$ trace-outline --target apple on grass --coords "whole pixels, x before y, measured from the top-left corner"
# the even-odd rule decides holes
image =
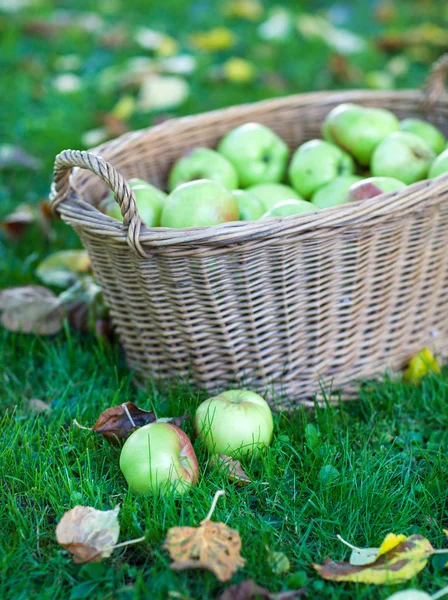
[[[399,180],[408,185],[423,179],[427,176],[430,167],[435,157],[434,153],[430,147],[423,139],[412,133],[402,132],[397,132],[391,134],[387,137],[378,145],[373,154],[371,164],[372,176],[392,177]]]
[[[284,175],[289,152],[287,146],[283,140],[269,128],[259,123],[246,123],[230,131],[223,137],[218,146],[218,151],[230,161],[236,169],[241,187],[247,187],[259,183],[271,183],[280,182]]]
[[[393,113],[385,109],[365,107],[350,103],[345,103],[339,105],[330,111],[323,122],[322,129],[323,136],[353,156],[363,166],[369,165],[373,152],[379,143],[390,134],[399,130],[399,122]]]
[[[370,177],[359,181],[351,186],[348,192],[348,200],[351,201],[363,200],[375,197],[382,194],[400,190],[408,186],[403,182],[391,177]]]
[[[193,447],[189,438],[179,427],[169,423],[159,423],[155,422],[144,426],[134,431],[126,441],[122,449],[120,457],[120,468],[132,492],[140,494],[171,494],[182,495],[197,482],[199,475],[199,465]]]
[[[276,217],[290,216],[303,213],[316,211],[317,207],[310,202],[303,200],[296,200],[292,199],[282,201],[276,204],[261,217],[262,219]]]
[[[160,224],[160,220],[162,209],[167,198],[167,194],[158,188],[147,182],[141,179],[133,178],[128,181],[129,185],[134,192],[139,215],[148,227],[158,227]],[[109,216],[118,220],[123,221],[120,207],[114,199],[113,193],[110,193],[107,197],[102,200],[98,207],[100,211]]]
[[[354,175],[338,176],[332,181],[315,192],[311,199],[311,203],[319,209],[327,208],[340,205],[349,202],[349,189],[356,183],[362,180],[361,177]]]
[[[238,188],[238,176],[236,171],[232,164],[221,154],[211,149],[199,147],[185,153],[174,165],[169,176],[169,189],[172,191],[181,184],[200,179],[205,179],[215,181],[227,188],[231,190]]]
[[[409,118],[401,121],[400,124],[400,129],[403,131],[415,134],[425,141],[437,156],[445,149],[446,139],[442,132],[430,122],[415,118]]]
[[[292,187],[278,183],[266,183],[252,186],[246,189],[247,191],[256,196],[262,203],[264,207],[264,212],[268,210],[280,201],[293,199],[298,200],[302,199],[296,191]]]
[[[195,419],[195,426],[197,434],[204,442],[207,449],[212,453],[225,454],[233,457],[255,455],[271,444],[273,430],[273,420],[271,410],[267,403],[259,394],[246,390],[229,390],[205,401],[197,408]]]
[[[303,198],[308,199],[320,188],[327,184],[338,176],[349,175],[353,173],[354,169],[354,163],[352,157],[332,143],[322,140],[315,139],[302,144],[295,152],[292,158],[288,173],[291,182],[294,188]]]
[[[239,220],[244,221],[251,221],[258,220],[262,216],[265,211],[265,208],[262,202],[254,195],[250,191],[244,190],[234,190],[232,193],[238,204],[239,216]]]
[[[161,217],[161,227],[182,228],[205,226],[211,226],[230,221],[237,221],[239,213],[237,201],[230,191],[217,182],[203,179],[183,184],[176,188],[168,197],[164,205]]]
[[[448,149],[444,150],[434,161],[431,166],[428,174],[429,178],[434,178],[445,173],[448,173]]]

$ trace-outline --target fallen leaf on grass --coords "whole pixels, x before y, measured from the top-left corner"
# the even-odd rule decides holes
[[[31,155],[18,146],[6,145],[2,145],[0,148],[0,169],[22,167],[37,171],[41,166],[41,160]]]
[[[36,270],[36,274],[43,283],[57,287],[66,288],[76,282],[80,274],[89,272],[91,268],[90,258],[85,250],[68,250],[54,253],[50,255],[40,263]]]
[[[30,410],[36,413],[50,413],[52,409],[51,408],[49,404],[39,399],[31,399],[28,403],[28,408],[29,406]]]
[[[190,92],[188,83],[182,78],[175,76],[164,76],[153,74],[148,77],[144,80],[140,90],[137,107],[139,111],[144,112],[155,110],[162,110],[176,107],[183,103],[189,95]]]
[[[31,333],[43,335],[51,335],[60,331],[64,314],[59,301],[55,294],[43,287],[31,285],[27,286],[11,288],[0,291],[0,311],[3,311],[0,320],[1,324],[9,331],[19,331],[25,333]]]
[[[295,590],[285,591],[278,593],[271,593],[265,588],[258,585],[252,580],[247,580],[237,584],[233,585],[228,588],[220,595],[219,600],[256,600],[260,599],[273,600],[294,600],[300,596],[306,596],[306,590],[303,588]]]
[[[234,34],[230,29],[223,27],[217,27],[208,31],[199,32],[194,34],[190,38],[190,42],[192,46],[199,50],[211,52],[227,50],[231,48],[235,43],[236,39]]]
[[[245,19],[251,21],[255,21],[259,19],[263,12],[263,5],[257,0],[230,0],[224,7],[223,12],[226,17]]]
[[[437,361],[429,349],[425,347],[425,348],[411,359],[408,366],[403,375],[403,379],[408,382],[418,385],[421,379],[431,373],[440,374],[440,367]]]
[[[303,13],[299,17],[297,23],[298,30],[305,38],[312,39],[319,39],[343,55],[355,53],[359,52],[365,49],[366,43],[364,39],[350,31],[345,29],[337,28],[328,20],[321,16]]]
[[[241,464],[238,460],[234,460],[230,457],[223,454],[219,454],[212,457],[211,462],[211,466],[216,467],[220,470],[225,471],[229,480],[229,481],[238,483],[240,485],[247,485],[251,483],[251,480],[242,468]]]
[[[155,422],[171,422],[178,426],[185,420],[189,418],[187,414],[181,417],[165,418],[158,419],[153,411],[147,411],[140,408],[131,402],[127,402],[119,405],[108,408],[101,413],[93,427],[86,427],[81,425],[74,419],[74,423],[78,428],[94,431],[100,434],[114,444],[119,444],[121,440],[126,439],[136,429],[148,424]]]
[[[288,572],[290,569],[290,562],[287,556],[283,552],[271,551],[267,546],[266,548],[268,555],[268,564],[271,570],[274,574],[279,575]]]
[[[406,539],[406,535],[400,534],[388,533],[379,548],[359,548],[347,542],[339,534],[337,537],[340,541],[352,549],[352,552],[349,561],[352,566],[362,566],[374,563],[379,557],[397,546]]]
[[[47,201],[43,201],[36,205],[32,204],[24,203],[17,206],[14,212],[4,218],[0,224],[1,227],[8,237],[15,239],[20,239],[24,234],[29,225],[36,223],[47,238],[51,238],[51,226],[52,214],[50,206]]]
[[[222,69],[223,76],[232,83],[239,84],[244,84],[252,82],[256,75],[256,69],[253,63],[250,62],[245,59],[237,57],[232,57],[223,64]]]
[[[65,547],[74,557],[74,563],[85,563],[101,561],[111,555],[119,537],[119,525],[118,520],[119,506],[109,511],[102,511],[86,506],[76,506],[71,510],[65,513],[56,528],[56,536],[58,543]]]
[[[245,564],[245,559],[240,556],[241,540],[238,532],[230,528],[222,522],[214,522],[210,520],[216,505],[217,499],[225,493],[219,490],[215,495],[208,516],[200,523],[199,527],[173,527],[168,530],[167,536],[163,547],[168,551],[173,561],[169,567],[176,570],[183,570],[193,568],[200,568],[207,569],[213,572],[219,581],[224,582],[228,581],[237,570]]]
[[[379,556],[375,562],[362,566],[355,566],[347,562],[337,563],[327,558],[323,565],[312,565],[324,579],[336,581],[348,581],[379,585],[384,584],[395,584],[404,582],[412,578],[426,566],[429,557],[434,551],[429,541],[420,535],[412,535],[390,550]]]
[[[414,589],[407,589],[409,590],[404,590],[394,593],[385,600],[431,600],[431,598],[436,598],[423,591]]]

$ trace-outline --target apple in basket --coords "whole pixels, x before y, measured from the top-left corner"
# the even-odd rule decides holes
[[[182,228],[217,225],[225,222],[238,220],[238,203],[232,193],[219,183],[204,179],[183,184],[176,188],[168,197],[164,205],[161,218],[161,227]]]
[[[196,148],[186,152],[181,158],[177,160],[172,169],[169,176],[169,189],[172,191],[181,184],[200,179],[206,179],[218,182],[225,187],[231,190],[238,188],[238,175],[233,165],[221,154],[209,148]]]
[[[428,122],[421,119],[413,118],[410,118],[400,121],[400,129],[403,131],[415,134],[425,141],[437,156],[442,153],[445,147],[446,141],[445,137],[441,131],[431,123]]]
[[[134,192],[137,206],[140,216],[148,227],[156,227],[160,225],[160,219],[163,206],[166,200],[167,196],[164,192],[151,184],[141,179],[134,178],[129,180],[128,183]],[[107,197],[102,200],[98,207],[101,212],[111,217],[122,221],[123,219],[119,205],[115,202],[112,192]]]
[[[362,200],[372,198],[384,193],[387,193],[400,190],[406,187],[406,186],[403,182],[391,177],[370,177],[353,184],[348,191],[348,200],[351,201]]]
[[[379,143],[390,134],[399,130],[399,122],[393,113],[385,109],[365,107],[350,103],[345,103],[339,105],[330,111],[323,122],[322,131],[324,138],[336,144],[352,155],[361,165],[368,166],[373,152]]]
[[[120,468],[132,492],[142,494],[172,494],[181,495],[188,491],[197,482],[199,475],[199,465],[193,447],[189,438],[179,427],[169,423],[156,423],[143,426],[132,433],[123,446],[120,457]]]
[[[429,171],[429,178],[434,178],[438,176],[448,172],[448,149],[440,154],[435,160],[432,164]]]
[[[250,191],[244,190],[234,190],[232,193],[238,204],[239,216],[239,220],[244,221],[252,221],[257,220],[265,213],[265,208],[262,202],[254,195]]]
[[[315,192],[311,199],[312,204],[319,209],[327,208],[340,205],[349,202],[349,190],[352,186],[354,184],[361,181],[361,177],[354,175],[338,176],[332,181]]]
[[[245,455],[257,454],[271,443],[273,431],[273,420],[271,410],[266,401],[259,395],[253,392],[245,390],[229,390],[205,401],[197,408],[195,419],[195,426],[197,434],[204,442],[207,449],[212,453],[224,454],[235,457]]]
[[[263,203],[264,209],[266,211],[279,202],[285,200],[295,199],[298,200],[302,199],[294,189],[286,185],[278,183],[267,183],[252,186],[246,189],[253,194]]]
[[[289,153],[288,148],[284,141],[268,127],[258,123],[246,123],[230,131],[223,137],[218,146],[218,151],[232,163],[238,173],[240,186],[246,187],[260,183],[280,182],[283,178]]]
[[[354,163],[352,157],[332,143],[323,140],[315,139],[302,144],[295,152],[292,158],[288,173],[291,182],[295,190],[304,198],[309,199],[320,188],[327,184],[338,176],[353,174],[354,168]]]
[[[371,172],[375,176],[393,177],[409,185],[426,177],[432,163],[435,158],[435,154],[427,143],[420,137],[412,133],[402,132],[396,132],[388,136],[378,145],[373,154],[371,164]]]
[[[312,212],[317,210],[317,207],[310,202],[303,200],[296,200],[292,199],[282,201],[276,204],[261,217],[262,219],[274,217],[290,216],[307,212]]]

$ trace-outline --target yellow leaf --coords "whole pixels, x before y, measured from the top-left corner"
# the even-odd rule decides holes
[[[239,533],[220,522],[212,522],[210,518],[216,505],[217,498],[225,492],[219,491],[215,495],[209,515],[200,523],[199,527],[173,527],[168,530],[167,536],[163,547],[167,550],[174,562],[169,567],[173,569],[180,570],[192,568],[204,568],[213,572],[220,582],[224,582],[229,580],[239,567],[244,566],[245,560],[240,556],[241,544]]]
[[[223,64],[223,73],[225,78],[232,83],[243,84],[253,81],[256,71],[254,65],[250,62],[244,59],[236,57],[232,57]]]
[[[261,3],[256,0],[230,0],[224,8],[224,16],[244,19],[254,21],[258,19],[263,14],[263,7]]]
[[[169,57],[175,55],[179,50],[179,45],[177,41],[173,38],[169,36],[164,36],[160,44],[156,50],[156,54],[161,57]]]
[[[397,546],[407,538],[404,534],[400,534],[388,533],[379,548],[378,553],[378,557],[386,553],[391,550]]]
[[[230,49],[235,44],[235,37],[231,30],[224,27],[218,27],[211,30],[197,33],[192,35],[190,39],[191,44],[197,49],[212,52]]]
[[[429,541],[420,535],[414,535],[407,538],[399,544],[377,558],[374,563],[362,566],[355,566],[347,562],[337,563],[327,558],[323,565],[312,565],[324,579],[336,581],[347,581],[379,585],[384,584],[395,584],[404,582],[412,578],[426,566],[429,557],[434,551]]]
[[[337,536],[340,541],[352,549],[349,561],[352,566],[365,566],[374,563],[378,557],[392,549],[406,539],[406,535],[401,534],[388,533],[379,548],[359,548],[346,541],[339,535]]]
[[[421,379],[431,373],[440,373],[440,367],[437,361],[429,349],[425,347],[416,355],[411,359],[408,366],[403,375],[404,380],[417,385]]]
[[[62,250],[54,253],[50,255],[39,264],[36,270],[36,274],[43,283],[57,287],[66,288],[74,284],[78,280],[80,275],[90,272],[91,264],[88,254],[85,250]]]
[[[113,116],[120,120],[126,120],[132,116],[135,110],[136,102],[134,97],[130,95],[123,95],[118,101],[113,108],[111,112]]]

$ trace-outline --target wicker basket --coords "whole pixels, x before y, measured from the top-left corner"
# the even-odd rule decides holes
[[[310,401],[323,387],[353,391],[353,383],[389,369],[399,368],[426,344],[443,354],[448,347],[448,176],[417,183],[403,190],[368,200],[301,215],[250,222],[232,222],[213,227],[178,230],[146,227],[139,218],[133,193],[124,178],[141,177],[163,188],[171,165],[186,149],[196,146],[215,147],[222,134],[247,121],[261,122],[276,131],[293,149],[305,141],[320,135],[320,124],[331,108],[344,101],[390,109],[400,118],[422,115],[426,95],[417,91],[376,92],[352,91],[336,93],[313,93],[281,98],[169,121],[155,127],[127,134],[90,152],[64,151],[56,158],[52,202],[64,221],[76,229],[92,260],[94,272],[103,290],[130,367],[142,378],[186,378],[211,392],[236,383],[266,392],[277,406],[285,408]],[[100,213],[96,207],[108,187],[114,191],[124,217],[124,224]],[[448,100],[436,99],[427,118],[448,134]]]

